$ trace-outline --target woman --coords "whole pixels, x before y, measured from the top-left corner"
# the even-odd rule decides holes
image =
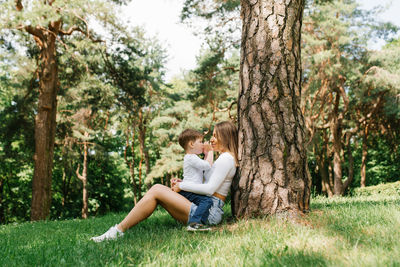
[[[209,211],[208,224],[215,225],[221,222],[223,213],[222,208],[236,170],[237,162],[238,144],[237,127],[232,123],[227,121],[216,124],[214,128],[213,135],[210,141],[214,151],[222,153],[214,163],[210,171],[206,172],[206,184],[195,184],[179,182],[173,187],[175,191],[183,190],[199,194],[208,195],[212,195],[213,204]],[[197,206],[170,188],[163,185],[157,184],[152,187],[120,223],[112,227],[103,235],[91,238],[96,242],[101,242],[105,240],[114,239],[123,235],[124,232],[148,217],[153,213],[158,204],[167,210],[172,217],[181,222],[186,224],[194,212]]]

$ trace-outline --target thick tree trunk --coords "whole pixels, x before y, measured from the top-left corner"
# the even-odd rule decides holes
[[[366,185],[366,166],[368,151],[367,139],[368,137],[368,124],[367,124],[364,129],[363,139],[362,148],[362,153],[361,172],[361,181],[360,183],[361,187],[365,187]]]
[[[37,114],[35,120],[35,152],[34,159],[35,163],[32,187],[31,220],[42,220],[47,218],[50,212],[53,159],[54,145],[56,125],[57,101],[57,94],[59,87],[58,73],[56,53],[56,41],[55,32],[48,31],[42,33],[43,39],[35,38],[41,50],[40,55],[39,78],[39,94]],[[55,23],[55,30],[60,25]]]
[[[239,172],[232,185],[232,208],[233,214],[239,217],[287,212],[295,214],[309,210],[309,203],[311,182],[308,175],[304,131],[304,120],[300,108],[301,80],[300,44],[302,17],[304,5],[304,0],[281,1],[274,0],[241,0],[241,14],[243,22],[241,53],[240,87],[238,107],[239,135]]]

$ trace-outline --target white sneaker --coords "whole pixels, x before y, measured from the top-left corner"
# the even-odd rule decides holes
[[[187,226],[187,231],[193,231],[191,232],[202,231],[211,231],[211,228],[205,225],[197,223],[192,223]]]
[[[107,240],[113,240],[119,238],[117,237],[121,237],[125,234],[117,228],[117,224],[114,226],[113,226],[106,232],[102,235],[96,237],[92,237],[91,240],[93,240],[95,242],[101,242]]]

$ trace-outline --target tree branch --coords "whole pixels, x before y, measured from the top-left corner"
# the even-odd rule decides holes
[[[23,8],[23,6],[21,0],[15,0],[16,6],[17,11],[21,11]]]
[[[76,174],[79,179],[83,181],[84,181],[84,177],[79,173],[80,165],[79,163],[78,166],[76,170]]]

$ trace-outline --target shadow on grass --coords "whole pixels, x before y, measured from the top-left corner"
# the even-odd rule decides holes
[[[100,243],[90,242],[90,237],[101,234],[111,226],[121,221],[126,214],[112,214],[95,219],[28,223],[0,228],[0,266],[135,266],[139,265],[174,266],[208,266],[221,260],[222,265],[226,266],[233,262],[249,266],[323,266],[332,265],[327,255],[311,250],[285,246],[286,238],[304,238],[290,227],[286,228],[267,218],[254,226],[232,219],[229,206],[224,207],[226,214],[222,225],[217,227],[217,231],[209,233],[189,233],[184,230],[185,226],[178,223],[164,211],[159,210],[148,219],[130,230],[119,240]],[[362,244],[364,249],[380,246],[390,252],[394,246],[399,247],[396,240],[399,235],[396,225],[392,220],[389,213],[385,212],[386,207],[393,209],[400,204],[400,200],[390,200],[352,199],[336,201],[322,201],[313,203],[311,212],[307,217],[316,228],[321,229],[330,236],[339,236],[346,241],[346,247],[353,247]],[[375,231],[383,227],[389,227],[378,237]],[[231,230],[226,228],[236,224],[240,229]],[[368,233],[368,227],[373,227]],[[342,253],[339,249],[336,253]]]
[[[184,231],[184,226],[178,223],[165,212],[158,211],[147,220],[131,229],[121,239],[99,243],[91,242],[90,237],[101,234],[124,217],[112,215],[97,219],[66,221],[53,221],[22,224],[14,227],[10,225],[5,232],[0,232],[0,266],[99,266],[110,265],[115,266],[144,265],[159,261],[163,257],[173,265],[174,260],[187,256],[194,255],[199,251],[207,250],[207,244],[211,242],[215,237],[214,233],[196,235]]]
[[[284,251],[277,255],[270,253],[266,253],[264,257],[261,259],[260,266],[314,266],[312,267],[319,266],[327,266],[328,264],[324,256],[320,253],[306,253],[300,250],[291,250],[289,251]]]

